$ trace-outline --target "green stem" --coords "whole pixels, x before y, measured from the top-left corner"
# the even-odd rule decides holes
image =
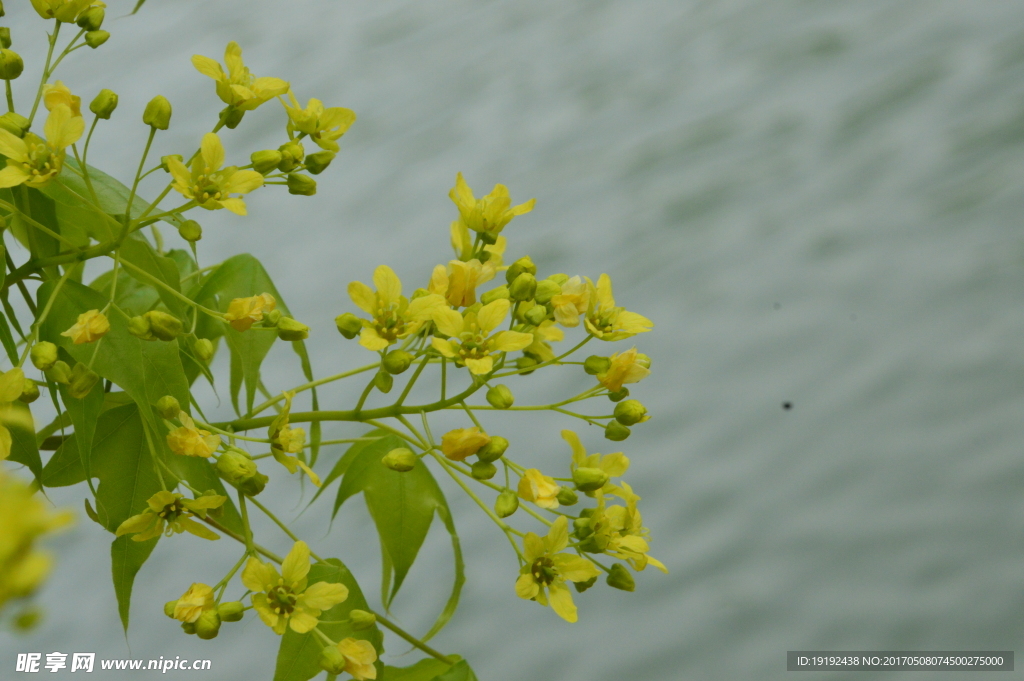
[[[455,661],[439,652],[411,635],[378,613],[370,611],[375,615],[377,622],[397,635],[415,647],[421,650],[431,656],[450,665],[454,665]]]
[[[155,136],[157,128],[151,126],[149,135],[130,191],[126,206],[124,226],[120,235],[119,240],[123,242],[127,235],[132,221],[131,216],[131,210],[145,162]]]
[[[321,385],[348,377],[378,367],[380,363],[375,363],[328,377],[303,384],[287,392],[298,393]],[[283,394],[266,401],[252,410],[246,417],[251,417],[263,411],[286,398]]]
[[[42,96],[43,88],[49,78],[50,72],[50,66],[53,52],[60,29],[61,23],[55,20],[55,27],[54,31],[49,37],[49,45],[46,59],[40,83],[38,87],[34,103],[29,118],[30,128]]]
[[[523,369],[519,369],[502,374],[493,375],[492,378],[500,378],[523,373],[525,371],[534,371],[538,369],[558,362],[562,359],[570,355],[579,349],[593,338],[593,335],[588,334],[588,336],[575,346],[565,353],[552,359]]]
[[[222,525],[209,516],[202,520],[215,529],[243,544],[246,544],[246,539],[242,536]],[[252,545],[255,551],[270,559],[270,560],[279,564],[283,563],[283,559],[279,556],[258,544],[253,543]]]
[[[245,500],[246,496],[240,491],[238,491],[239,504],[242,522],[245,533],[244,537],[244,541],[247,551],[251,555],[255,555],[255,547],[253,543],[252,532],[249,519],[248,512]]]
[[[6,94],[9,111],[13,113],[15,110],[12,91],[11,83],[10,79],[5,81],[6,87]]]
[[[260,503],[253,497],[248,497],[249,501],[259,509],[277,525],[285,534],[295,542],[301,541],[293,532],[268,509]],[[320,563],[327,562],[310,549],[310,555]]]

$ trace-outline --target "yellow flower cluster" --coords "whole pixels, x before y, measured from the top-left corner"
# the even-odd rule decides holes
[[[141,542],[163,535],[169,536],[186,531],[196,536],[210,540],[218,540],[219,536],[190,518],[197,516],[205,519],[208,512],[221,507],[228,498],[218,495],[204,495],[194,499],[186,499],[182,494],[160,491],[153,495],[147,502],[148,508],[141,513],[127,519],[117,528],[115,535],[119,537],[128,534],[134,534],[133,541]]]

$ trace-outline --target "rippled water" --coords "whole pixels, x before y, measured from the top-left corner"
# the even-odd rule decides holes
[[[1024,284],[1024,237],[1019,230],[1024,166],[1024,5],[986,0],[733,1],[291,2],[151,0],[137,17],[110,23],[111,43],[67,70],[67,81],[87,98],[101,86],[121,92],[120,129],[104,133],[119,146],[94,162],[110,170],[133,167],[146,130],[132,122],[148,98],[163,92],[176,107],[172,130],[159,137],[157,154],[192,146],[219,109],[210,84],[188,65],[193,52],[217,56],[230,38],[242,43],[254,72],[288,77],[299,94],[354,108],[359,116],[315,199],[253,197],[249,219],[209,214],[201,252],[207,264],[244,248],[264,259],[297,317],[313,325],[314,362],[321,375],[357,364],[351,346],[342,351],[330,320],[346,307],[344,286],[386,260],[410,281],[425,282],[430,266],[447,257],[448,191],[458,170],[479,190],[503,181],[517,200],[536,196],[537,209],[508,228],[512,251],[531,253],[544,271],[614,273],[618,299],[659,324],[638,344],[654,358],[655,374],[635,391],[657,416],[627,442],[656,554],[673,572],[641,574],[635,595],[597,588],[580,597],[581,621],[573,627],[513,595],[513,557],[485,518],[451,493],[471,567],[462,609],[435,645],[466,655],[482,679],[782,679],[787,649],[1013,649],[1024,633],[1022,399],[1021,316],[1013,312]],[[30,639],[0,635],[0,659],[22,650],[96,651],[100,657],[212,657],[217,678],[267,678],[275,637],[258,622],[225,627],[215,646],[182,636],[151,604],[175,597],[193,580],[217,580],[236,548],[217,545],[214,562],[192,556],[200,540],[163,541],[139,577],[129,653],[116,616],[101,530],[85,520],[56,545],[61,563],[42,599],[50,618]],[[348,562],[372,594],[379,570],[369,520],[355,502],[330,533],[315,512],[297,521],[304,535]],[[450,560],[441,535],[432,536],[395,607],[401,621],[422,632],[445,597]],[[225,139],[230,152],[280,144],[281,114],[269,106]],[[522,421],[538,462],[564,454],[557,420]],[[18,50],[42,25],[20,8],[8,10]],[[285,353],[267,375],[277,388],[291,384],[297,370]],[[54,493],[55,500],[81,508],[81,491]],[[594,449],[608,446],[595,431],[584,435]],[[274,507],[290,512],[297,500],[277,499]]]

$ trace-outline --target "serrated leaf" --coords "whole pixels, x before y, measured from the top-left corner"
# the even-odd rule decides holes
[[[318,563],[311,566],[308,577],[310,584],[320,581],[344,584],[350,591],[346,600],[321,614],[320,619],[327,622],[339,622],[335,624],[322,623],[318,627],[335,642],[349,637],[369,641],[375,648],[379,656],[382,652],[383,635],[376,626],[357,631],[347,622],[351,609],[369,610],[360,587],[345,565],[339,559],[331,558],[324,563]],[[277,659],[274,681],[307,681],[322,672],[318,660],[323,645],[314,633],[298,634],[289,629],[282,637]],[[376,664],[379,676],[383,666],[379,659]]]
[[[204,282],[202,288],[195,294],[195,300],[209,299],[215,295],[219,295],[219,310],[226,311],[232,299],[249,297],[266,293],[273,295],[282,314],[288,315],[288,309],[262,264],[250,254],[239,254],[223,262]],[[231,379],[231,394],[233,404],[238,412],[238,392],[244,380],[246,391],[246,410],[251,412],[259,381],[260,366],[278,336],[271,330],[251,329],[245,332],[239,332],[227,325],[223,325],[225,338],[232,354]]]
[[[110,330],[101,340],[91,343],[76,345],[68,338],[59,334],[75,323],[78,315],[91,309],[102,309],[108,301],[93,289],[67,280],[54,301],[49,315],[41,331],[41,337],[62,347],[78,362],[91,363],[94,371],[123,389],[137,404],[144,405],[140,415],[155,428],[157,424],[151,407],[164,395],[173,395],[187,411],[189,405],[188,386],[175,343],[159,341],[143,341],[128,334],[126,317],[117,313],[109,314]],[[39,300],[45,302],[53,289],[53,284],[48,282],[40,287]]]
[[[449,621],[457,606],[465,578],[461,547],[447,503],[441,490],[426,465],[422,461],[409,472],[397,472],[386,467],[381,460],[388,451],[405,445],[397,436],[388,435],[359,449],[349,464],[341,483],[335,503],[335,512],[351,496],[362,491],[380,537],[382,553],[383,577],[382,601],[388,606],[400,588],[428,532],[435,510],[441,518],[452,539],[455,568],[453,589],[445,608],[423,640],[429,639]]]

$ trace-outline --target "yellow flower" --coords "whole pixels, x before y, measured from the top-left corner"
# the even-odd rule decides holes
[[[177,602],[174,608],[173,618],[186,623],[194,623],[199,619],[203,612],[214,610],[216,606],[213,589],[208,585],[201,583],[193,583]]]
[[[653,322],[638,313],[630,312],[620,307],[616,307],[613,295],[611,279],[607,274],[601,274],[596,287],[588,280],[590,288],[590,303],[585,322],[586,329],[597,338],[607,341],[614,341],[652,330]]]
[[[262,621],[280,635],[288,628],[300,634],[308,632],[317,626],[320,614],[348,598],[348,588],[341,584],[320,581],[307,588],[310,551],[305,542],[300,541],[295,543],[283,562],[280,575],[273,565],[250,557],[242,574],[242,581],[245,587],[253,592],[252,603]]]
[[[596,536],[604,539],[599,544],[606,553],[629,562],[635,570],[642,571],[650,564],[665,573],[669,572],[664,564],[649,555],[649,529],[642,526],[642,517],[637,507],[637,502],[642,498],[635,494],[627,483],[622,482],[621,486],[609,485],[608,492],[624,499],[627,503],[626,507],[615,505],[605,508],[603,496],[590,520]]]
[[[225,314],[225,318],[236,331],[243,332],[249,330],[254,323],[262,320],[265,313],[275,310],[276,302],[273,296],[268,293],[264,293],[257,296],[233,299],[229,305],[228,310]]]
[[[457,173],[456,186],[451,189],[449,196],[456,205],[460,214],[460,219],[465,226],[477,232],[497,236],[514,217],[532,211],[535,204],[535,199],[513,207],[507,187],[497,183],[491,193],[479,199],[475,199],[472,190],[466,183],[461,173]]]
[[[458,260],[465,261],[473,259],[474,241],[466,224],[461,220],[454,220],[450,226],[450,234],[451,244]],[[506,250],[507,240],[502,236],[498,236],[493,244],[484,245],[483,253],[480,257],[481,262],[491,263],[497,269],[502,265],[502,256]]]
[[[26,381],[22,368],[16,367],[0,375],[0,461],[7,459],[10,455],[13,442],[11,433],[6,426],[15,425],[34,432],[36,428],[30,413],[12,408],[11,404],[20,398],[24,391]]]
[[[75,116],[67,105],[59,104],[49,113],[44,127],[45,141],[31,132],[22,139],[0,128],[0,153],[7,157],[7,165],[0,173],[0,189],[23,184],[35,188],[42,187],[61,172],[65,155],[65,149],[80,138],[84,129],[84,122],[81,116]]]
[[[336,647],[343,658],[345,663],[343,670],[351,675],[358,681],[376,679],[377,673],[374,663],[377,659],[376,651],[369,641],[355,639],[350,637],[337,642]]]
[[[533,342],[532,334],[504,330],[490,336],[493,330],[503,322],[509,311],[510,303],[505,299],[498,299],[482,307],[477,311],[467,311],[465,316],[447,307],[437,309],[434,314],[434,322],[441,333],[450,336],[448,340],[435,337],[432,341],[433,347],[446,357],[456,359],[457,363],[464,364],[474,375],[484,375],[492,372],[494,361],[493,353],[521,350]]]
[[[558,508],[559,504],[557,497],[560,488],[551,477],[545,476],[537,469],[527,469],[520,480],[518,486],[518,494],[524,500],[532,502],[541,507],[552,510]]]
[[[48,111],[53,111],[55,107],[61,104],[67,105],[73,116],[81,116],[80,108],[81,98],[72,94],[69,88],[60,81],[56,81],[53,85],[48,84],[43,86],[43,103]]]
[[[187,198],[192,199],[200,207],[210,210],[225,208],[234,213],[243,216],[247,214],[246,205],[242,199],[229,196],[233,194],[246,194],[262,186],[264,182],[263,175],[253,170],[239,170],[235,165],[221,169],[225,161],[225,151],[216,133],[206,133],[201,143],[201,153],[193,159],[191,171],[179,160],[174,156],[167,157],[167,166],[175,181],[172,187]]]
[[[7,474],[0,467],[0,611],[8,600],[30,596],[46,577],[52,562],[49,554],[35,548],[36,539],[69,523],[72,519],[69,512],[52,512],[30,488]]]
[[[188,414],[183,411],[179,413],[178,419],[182,425],[168,434],[167,439],[168,444],[173,453],[186,456],[205,457],[212,456],[220,444],[220,436],[212,435],[209,431],[198,429]]]
[[[590,291],[587,284],[578,276],[574,276],[561,286],[561,293],[552,297],[551,302],[554,308],[554,314],[556,321],[566,327],[576,327],[579,323],[579,315],[584,314],[589,307]]]
[[[241,47],[234,40],[226,46],[225,63],[228,69],[227,75],[215,60],[201,55],[194,55],[191,62],[200,73],[216,80],[216,91],[221,100],[232,107],[245,111],[254,109],[267,101],[288,91],[290,85],[285,81],[278,78],[266,77],[256,78],[243,63]]]
[[[117,528],[115,535],[119,537],[128,534],[136,533],[132,539],[139,542],[148,540],[163,534],[167,536],[185,531],[208,540],[216,540],[220,537],[204,526],[191,519],[196,515],[205,519],[209,510],[219,508],[228,498],[218,495],[204,495],[194,499],[185,499],[182,494],[160,491],[153,495],[147,502],[149,508],[141,513],[127,519]]]
[[[358,307],[371,316],[371,320],[361,320],[364,327],[360,335],[360,345],[371,350],[382,350],[400,339],[416,333],[429,321],[434,310],[446,306],[443,296],[430,294],[409,301],[401,295],[402,283],[390,266],[382,265],[375,269],[373,279],[377,291],[358,281],[351,282],[348,287],[349,296]]]
[[[292,133],[298,131],[307,134],[317,145],[326,150],[337,152],[340,148],[336,140],[342,136],[356,119],[356,114],[348,108],[338,107],[325,108],[320,100],[313,98],[309,99],[306,108],[302,109],[293,93],[289,91],[288,95],[293,106],[284,105],[289,117],[288,132]]]
[[[449,460],[462,461],[474,454],[490,442],[491,438],[477,427],[450,430],[442,438],[442,452]]]
[[[545,320],[538,327],[534,327],[529,331],[533,337],[533,342],[523,350],[524,354],[532,356],[542,362],[553,360],[555,356],[549,342],[561,342],[564,338],[564,332],[557,326],[553,320]],[[526,301],[520,305],[524,313],[536,304],[532,301]]]
[[[482,263],[477,259],[472,259],[466,262],[458,260],[451,260],[447,269],[444,265],[436,265],[433,271],[427,289],[431,293],[443,296],[452,307],[468,307],[476,302],[475,290],[478,285],[493,279],[501,262],[499,257],[497,263],[489,259],[486,263]]]
[[[277,462],[283,464],[291,475],[300,469],[308,476],[315,486],[319,487],[321,483],[318,475],[314,472],[300,459],[289,455],[300,452],[304,446],[305,434],[304,430],[300,428],[293,428],[289,426],[290,411],[294,392],[285,392],[285,406],[268,428],[268,436],[271,441],[271,452]]]
[[[42,18],[47,19],[55,18],[63,23],[73,23],[83,11],[93,4],[92,0],[31,0],[33,7]],[[104,3],[94,3],[101,7]]]
[[[82,344],[92,342],[104,336],[110,330],[110,325],[106,316],[94,309],[79,315],[75,324],[67,330],[60,335],[73,339],[74,344]]]
[[[610,365],[607,371],[597,374],[596,379],[611,392],[617,392],[621,390],[624,384],[638,382],[650,374],[650,370],[636,361],[637,351],[635,347],[622,353],[617,353],[610,356]]]
[[[569,430],[562,430],[561,434],[564,440],[569,444],[573,451],[571,469],[582,468],[596,468],[607,474],[609,478],[620,477],[626,473],[631,461],[621,452],[603,455],[596,453],[588,455],[577,434]]]
[[[552,525],[547,536],[543,538],[530,531],[524,539],[524,552],[527,563],[522,569],[515,585],[516,593],[520,598],[536,601],[546,606],[550,605],[557,614],[568,622],[577,622],[577,610],[566,582],[585,582],[597,577],[600,572],[591,562],[579,556],[559,552],[568,546],[567,518],[561,515]]]

